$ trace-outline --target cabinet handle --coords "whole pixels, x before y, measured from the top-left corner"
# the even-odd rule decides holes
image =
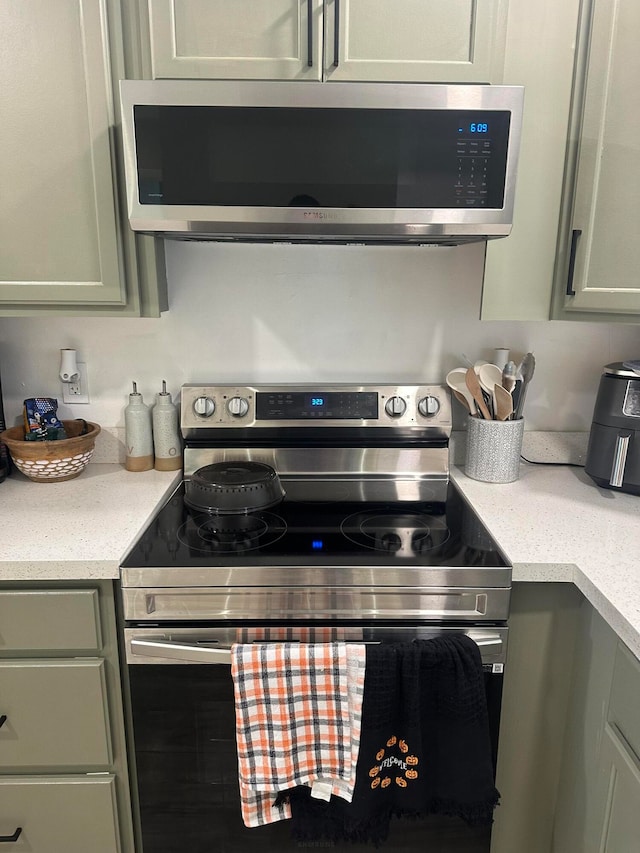
[[[567,281],[566,290],[566,296],[574,296],[575,292],[573,285],[578,239],[582,234],[582,230],[574,229],[572,233]]]
[[[312,0],[307,0],[307,12],[308,18],[307,35],[308,57],[307,63],[309,67],[313,67],[313,41]]]
[[[334,49],[334,57],[333,66],[337,68],[339,65],[339,38],[340,16],[340,0],[334,0],[335,6]]]
[[[7,716],[3,714],[4,715],[0,715],[0,727],[1,729],[7,719]]]
[[[8,836],[0,836],[0,843],[4,842],[11,843],[17,841],[20,836],[22,832],[22,827],[17,827],[15,831],[12,835]]]

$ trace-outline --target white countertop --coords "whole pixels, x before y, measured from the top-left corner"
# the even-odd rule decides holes
[[[151,516],[156,506],[181,478],[181,472],[160,472],[153,470],[140,473],[127,472],[122,464],[89,464],[78,478],[61,483],[34,483],[15,470],[0,486],[0,515],[2,533],[0,537],[0,580],[108,579],[119,577],[119,566],[124,553]]]
[[[635,654],[640,658],[640,497],[596,487],[581,468],[521,463],[519,480],[509,484],[486,484],[467,478],[463,469],[454,469],[453,478],[512,563],[514,581],[572,581],[576,585]]]
[[[573,581],[636,655],[640,658],[640,497],[597,488],[580,468],[522,464],[518,482],[501,485],[481,483],[467,478],[462,469],[453,469],[453,478],[513,564],[513,581]],[[77,479],[57,484],[34,484],[15,471],[0,487],[0,513],[2,532],[0,539],[0,581],[118,578],[121,559],[162,500],[180,479],[181,472],[127,472],[121,464],[90,464]]]

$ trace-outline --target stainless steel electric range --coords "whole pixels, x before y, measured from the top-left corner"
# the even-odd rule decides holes
[[[228,664],[230,643],[255,639],[318,641],[338,639],[380,642],[464,631],[475,639],[482,653],[495,759],[511,584],[511,567],[473,511],[449,480],[451,407],[448,389],[440,385],[185,385],[181,395],[181,426],[185,444],[183,481],[156,514],[127,555],[121,567],[122,605],[139,803],[139,843],[143,853],[294,851],[299,846],[288,838],[286,823],[246,830],[240,819],[236,772],[233,697]],[[425,838],[437,839],[440,852],[487,853],[490,831],[430,824],[417,834],[413,825],[393,848],[411,853],[424,849]]]

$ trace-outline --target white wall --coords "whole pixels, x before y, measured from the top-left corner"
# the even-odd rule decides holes
[[[165,378],[174,396],[183,382],[306,381],[442,381],[448,369],[460,365],[462,352],[472,358],[489,357],[494,346],[508,346],[518,354],[534,351],[538,367],[526,401],[527,429],[588,431],[602,365],[612,361],[640,357],[640,325],[556,322],[479,322],[484,245],[448,248],[237,245],[166,242],[171,309],[158,320],[95,318],[0,318],[0,362],[7,423],[14,424],[26,396],[62,396],[58,378],[59,348],[73,347],[87,364],[91,402],[88,406],[60,406],[62,417],[85,417],[107,426],[121,426],[131,380],[135,380],[149,403]]]

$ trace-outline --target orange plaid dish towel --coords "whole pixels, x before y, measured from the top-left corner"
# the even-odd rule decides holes
[[[289,805],[273,806],[277,793],[300,785],[325,786],[319,796],[334,794],[350,801],[355,783],[355,770],[359,751],[361,714],[366,656],[364,645],[334,642],[325,644],[275,643],[235,644],[231,650],[231,669],[234,686],[237,747],[242,815],[245,825],[251,828],[291,817]]]

